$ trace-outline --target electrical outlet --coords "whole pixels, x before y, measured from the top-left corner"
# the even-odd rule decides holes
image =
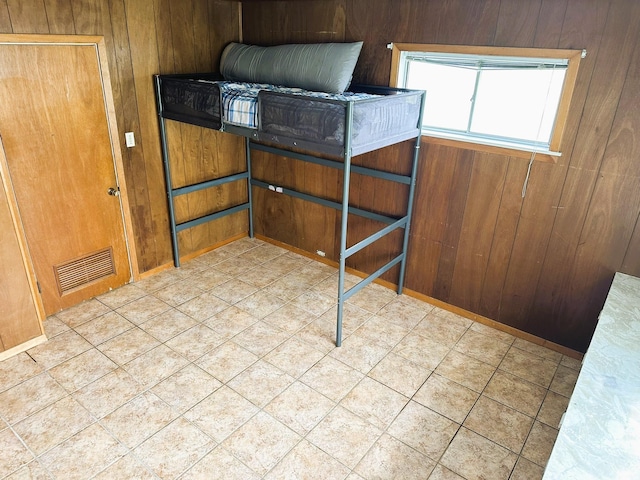
[[[125,135],[125,139],[126,145],[129,149],[130,148],[135,146],[135,141],[134,132],[126,132]]]
[[[325,257],[326,255],[326,253],[324,251],[318,250],[315,252],[321,257]]]

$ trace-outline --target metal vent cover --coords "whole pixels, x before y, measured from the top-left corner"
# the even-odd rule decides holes
[[[105,249],[70,261],[54,266],[54,270],[59,291],[61,295],[74,289],[94,281],[116,273],[113,258],[112,248],[110,247]]]

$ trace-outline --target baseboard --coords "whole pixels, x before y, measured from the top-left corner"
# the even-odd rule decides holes
[[[4,351],[0,353],[0,362],[11,357],[28,350],[47,341],[47,338],[45,334],[39,336],[21,344]]]

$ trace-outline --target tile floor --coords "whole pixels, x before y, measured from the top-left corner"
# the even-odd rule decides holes
[[[217,249],[182,266],[124,287],[50,317],[45,324],[50,341],[0,363],[0,479],[278,479],[540,479],[556,436],[558,424],[574,385],[580,362],[376,285],[367,286],[347,304],[343,348],[333,347],[337,270],[261,241],[246,238]]]

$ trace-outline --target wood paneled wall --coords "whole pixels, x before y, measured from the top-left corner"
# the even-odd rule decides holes
[[[534,162],[525,198],[521,193],[529,162],[525,159],[442,146],[423,140],[411,237],[407,287],[549,340],[582,351],[586,349],[615,271],[640,275],[640,51],[640,2],[627,0],[316,0],[308,1],[243,2],[242,10],[244,42],[267,45],[288,42],[341,41],[364,40],[364,47],[354,77],[355,82],[388,85],[391,53],[384,46],[390,42],[458,44],[586,49],[589,55],[582,61],[558,164]],[[334,258],[338,215],[262,192],[256,227],[267,235],[313,252],[320,247]],[[303,184],[312,189],[324,182],[331,196],[341,191],[339,176],[326,176],[308,167],[257,155],[258,173],[283,184]],[[371,180],[355,178],[352,193],[356,203],[377,205],[376,209],[389,212],[402,208],[402,194]],[[404,169],[410,150],[404,145],[358,159],[364,163]],[[398,237],[380,243],[366,255],[359,256],[352,265],[368,272],[398,247]],[[369,228],[365,221],[350,222],[350,242]]]
[[[171,262],[171,245],[155,96],[152,76],[158,73],[217,72],[220,54],[226,43],[240,39],[239,3],[216,0],[182,0],[178,2],[167,0],[0,0],[0,33],[74,34],[103,35],[108,49],[109,65],[126,176],[140,272],[144,272]],[[168,127],[173,167],[175,174],[174,186],[242,169],[244,160],[244,144],[219,133],[173,124]],[[246,212],[183,232],[180,236],[181,254],[188,254],[247,230]],[[246,196],[246,188],[226,186],[181,198],[176,207],[182,221],[243,201]],[[125,148],[124,132],[133,131],[137,141],[135,148]]]

